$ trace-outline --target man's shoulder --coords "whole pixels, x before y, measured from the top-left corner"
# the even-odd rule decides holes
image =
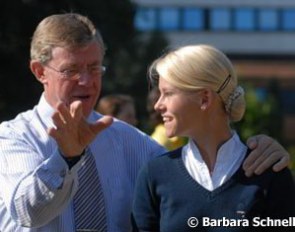
[[[124,137],[128,136],[137,135],[146,135],[144,132],[133,126],[125,122],[118,119],[114,118],[113,123],[104,131],[111,133],[117,134],[118,135],[122,135],[123,133]],[[93,114],[93,119],[96,120],[100,119],[103,116],[95,111]]]
[[[21,131],[25,130],[26,131],[30,129],[32,129],[32,124],[35,124],[33,123],[36,119],[36,109],[34,108],[20,113],[14,118],[6,121],[1,122],[0,127],[0,134],[7,133],[11,131]]]

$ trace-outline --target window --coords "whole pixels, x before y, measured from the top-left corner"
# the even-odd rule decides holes
[[[234,14],[234,29],[239,30],[243,30],[247,31],[256,29],[255,28],[254,11],[254,9],[245,8],[241,8],[239,9],[235,9]]]
[[[220,8],[216,9],[212,9],[210,12],[210,29],[215,30],[229,30],[231,26],[231,17],[230,13],[231,13],[229,9],[223,9]]]
[[[284,90],[283,92],[282,90],[280,97],[281,97],[283,112],[290,114],[295,114],[295,91],[293,90]]]
[[[209,8],[187,7],[175,7],[170,6],[166,7],[138,7],[135,16],[134,25],[137,30],[144,31],[148,31],[159,30],[164,32],[167,31],[191,30],[198,31],[205,31],[209,30],[214,32],[225,31],[239,32],[240,31],[251,32],[255,30],[264,31],[295,31],[295,8],[257,8],[243,7],[237,8],[221,7]]]
[[[156,29],[156,10],[152,8],[139,8],[136,13],[135,18],[135,28],[139,30],[144,31],[152,30]]]
[[[277,30],[278,28],[278,11],[273,9],[261,9],[259,12],[258,16],[259,24],[258,23],[259,29],[261,29],[262,31]]]
[[[196,9],[188,8],[184,8],[183,11],[183,29],[192,30],[200,30],[204,29],[204,13],[202,9],[194,8]]]
[[[176,8],[161,8],[159,12],[159,28],[163,30],[174,30],[179,29],[179,21],[180,23],[179,14],[179,10]]]
[[[294,30],[295,28],[295,12],[294,8],[293,10],[284,9],[286,10],[283,10],[282,15],[282,28],[285,30]]]

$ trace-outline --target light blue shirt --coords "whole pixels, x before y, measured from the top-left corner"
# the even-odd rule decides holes
[[[47,129],[53,126],[51,116],[54,111],[42,95],[38,105],[32,109],[18,115],[14,120],[3,122],[0,126],[0,232],[73,232],[75,227],[74,220],[72,199],[77,189],[77,173],[85,157],[69,170],[68,166],[58,151],[56,141],[47,134]],[[99,134],[89,146],[95,158],[104,194],[106,204],[108,231],[113,232],[130,231],[130,215],[134,185],[138,171],[142,164],[155,156],[163,153],[164,149],[156,143],[147,135],[125,123],[115,120],[111,126]],[[102,116],[93,111],[87,121],[95,121]]]

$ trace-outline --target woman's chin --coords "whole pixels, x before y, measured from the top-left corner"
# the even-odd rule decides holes
[[[176,134],[171,132],[166,132],[166,136],[169,138],[172,138],[176,136]]]

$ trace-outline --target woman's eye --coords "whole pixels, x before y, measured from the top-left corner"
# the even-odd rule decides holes
[[[173,92],[165,92],[164,94],[165,96],[169,96],[173,95]]]

